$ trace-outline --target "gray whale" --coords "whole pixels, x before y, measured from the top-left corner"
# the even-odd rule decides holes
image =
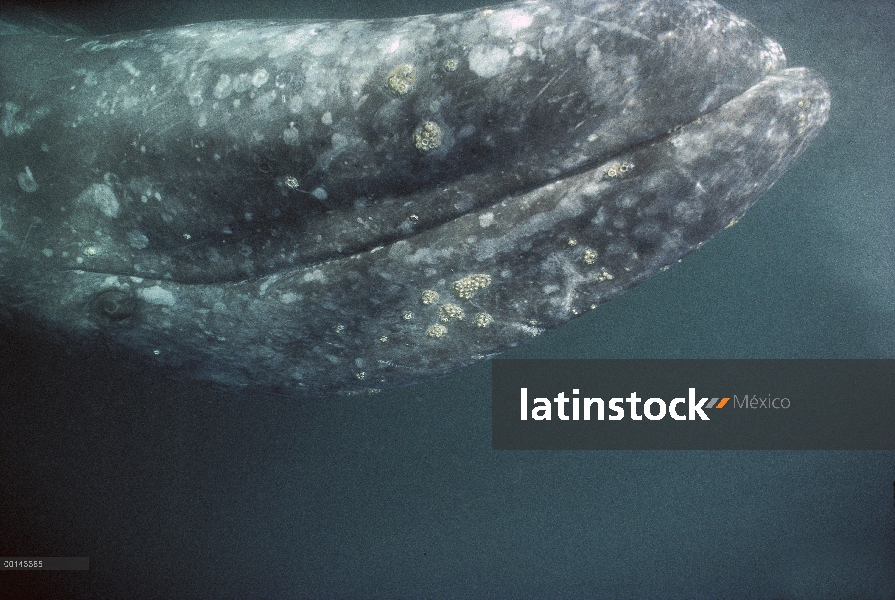
[[[787,68],[783,50],[749,23],[709,1],[533,0],[445,15],[364,21],[235,21],[98,37],[4,35],[0,45],[0,317],[7,326],[76,347],[113,349],[127,363],[155,362],[167,376],[291,393],[365,390],[397,385],[444,374],[523,342],[596,307],[683,257],[736,220],[784,173],[826,122],[830,101],[824,80],[807,69]]]

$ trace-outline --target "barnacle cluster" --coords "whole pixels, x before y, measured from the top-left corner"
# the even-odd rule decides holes
[[[430,121],[424,121],[418,125],[413,134],[413,141],[416,148],[424,152],[432,150],[436,148],[440,145],[441,137],[441,130],[437,123]]]
[[[439,308],[439,319],[443,322],[447,322],[463,320],[464,314],[463,308],[455,304],[445,304]]]
[[[626,162],[616,162],[605,169],[603,173],[604,177],[612,179],[619,177],[629,172],[633,168],[633,164]]]
[[[408,94],[413,90],[416,78],[416,69],[412,64],[407,63],[396,66],[390,73],[387,78],[387,85],[388,89],[397,94],[402,96]]]
[[[440,324],[429,327],[425,334],[430,338],[440,338],[447,334],[447,328]]]
[[[474,274],[453,282],[451,287],[454,294],[461,299],[469,299],[473,297],[477,291],[491,285],[491,277],[487,274]]]
[[[478,328],[483,328],[488,326],[493,322],[493,318],[489,313],[480,312],[475,315],[473,321],[474,325]]]
[[[613,275],[605,269],[602,269],[596,278],[596,282],[601,282],[615,279]]]
[[[425,331],[428,338],[439,338],[447,335],[449,329],[442,324],[454,323],[464,321],[466,317],[466,313],[463,307],[455,303],[438,304],[438,317],[439,324],[430,327]],[[478,290],[488,287],[492,283],[491,275],[479,273],[466,276],[451,283],[451,290],[456,297],[463,300],[470,300]],[[489,313],[479,312],[472,317],[471,322],[476,328],[484,328],[489,326],[495,321]],[[425,305],[431,305],[439,303],[439,294],[433,290],[424,290],[421,295],[421,302]]]

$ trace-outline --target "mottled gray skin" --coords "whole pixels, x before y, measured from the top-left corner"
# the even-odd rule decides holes
[[[108,345],[124,356],[157,362],[166,375],[296,393],[380,388],[440,375],[518,344],[599,305],[684,256],[737,219],[793,162],[826,121],[830,100],[823,80],[806,69],[786,69],[781,47],[725,9],[710,1],[534,0],[461,13],[378,21],[213,23],[97,38],[14,35],[0,37],[0,314],[8,323],[85,347]],[[425,122],[432,142],[425,148]]]

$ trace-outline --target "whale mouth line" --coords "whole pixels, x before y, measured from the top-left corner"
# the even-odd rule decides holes
[[[473,214],[485,212],[500,203],[525,196],[576,177],[592,172],[597,173],[605,164],[604,172],[597,175],[595,181],[612,179],[618,177],[629,181],[639,176],[635,173],[628,173],[625,158],[640,149],[652,145],[669,137],[672,133],[666,133],[632,147],[625,152],[610,159],[594,159],[570,169],[560,175],[529,185],[510,190],[507,194],[493,198],[487,203],[476,206],[465,212],[452,214],[443,219],[415,227],[408,235],[384,235],[344,252],[333,251],[307,260],[281,264],[271,269],[253,273],[243,277],[208,277],[209,271],[202,271],[186,277],[146,272],[84,267],[62,268],[62,272],[76,272],[170,282],[182,285],[216,285],[237,283],[279,275],[287,272],[310,268],[326,263],[345,259],[378,250],[404,240],[410,240],[422,234],[433,232],[459,218]],[[208,243],[208,238],[180,246],[178,250],[189,252],[191,248],[200,247]],[[618,168],[617,174],[610,171],[613,164]],[[339,213],[338,209],[325,214]]]
[[[639,151],[662,142],[713,111],[695,117],[685,124],[630,146],[610,157],[602,156],[593,157],[555,176],[513,188],[503,188],[505,192],[467,210],[446,215],[442,218],[415,224],[411,231],[403,234],[399,231],[384,233],[363,243],[343,249],[314,254],[307,258],[278,263],[266,269],[242,273],[220,272],[197,261],[196,249],[214,248],[219,251],[228,247],[233,248],[247,237],[266,238],[267,232],[263,227],[269,223],[262,221],[246,236],[231,234],[226,236],[211,234],[202,239],[180,245],[173,249],[164,247],[156,250],[161,253],[170,252],[173,260],[180,259],[183,263],[193,265],[191,271],[177,275],[169,272],[117,269],[83,266],[61,268],[61,271],[136,278],[187,285],[218,285],[239,283],[305,269],[367,253],[434,231],[459,218],[486,211],[502,202],[522,197],[562,182],[594,172],[594,182],[626,181],[636,179],[639,175],[626,159]],[[327,211],[321,214],[332,219],[350,210],[341,208]],[[130,267],[140,266],[139,259],[129,262]],[[314,195],[302,190],[303,194]]]

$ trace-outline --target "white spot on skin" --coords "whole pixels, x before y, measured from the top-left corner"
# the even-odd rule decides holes
[[[490,212],[479,215],[479,222],[480,226],[484,228],[491,226],[494,222],[494,216],[493,212]]]
[[[551,50],[561,43],[564,38],[565,31],[565,27],[560,25],[561,26],[548,26],[543,29],[543,31],[540,43],[540,48],[544,50]]]
[[[140,70],[135,67],[130,61],[124,60],[121,64],[124,69],[134,77],[140,77]]]
[[[190,106],[197,107],[202,104],[204,100],[202,94],[205,84],[203,80],[203,73],[192,72],[184,86],[184,91],[188,99]]]
[[[158,285],[148,288],[144,288],[137,290],[137,295],[147,302],[158,305],[171,306],[175,305],[176,301],[173,293],[165,289]]]
[[[348,138],[343,134],[339,133],[335,133],[331,138],[332,148],[337,151],[341,150],[348,146]]]
[[[265,94],[260,94],[255,100],[252,105],[253,110],[260,112],[269,108],[277,98],[278,94],[276,90],[272,90]]]
[[[586,61],[587,66],[590,71],[596,74],[603,75],[605,68],[604,60],[601,51],[597,45],[590,45],[589,52]]]
[[[282,137],[284,141],[287,145],[294,146],[299,146],[301,142],[301,135],[298,129],[295,128],[294,123],[290,123],[289,127],[283,131]]]
[[[331,112],[328,111],[323,114],[321,118],[321,122],[326,125],[331,125],[333,122]]]
[[[38,189],[38,185],[29,167],[25,165],[24,171],[17,174],[18,184],[23,191],[27,193],[33,193]]]
[[[506,49],[487,45],[478,45],[471,50],[469,54],[469,67],[473,72],[482,77],[492,77],[503,73],[509,65],[510,55]]]
[[[126,235],[128,243],[132,248],[137,249],[145,249],[149,244],[148,237],[141,232],[137,231],[128,231]]]
[[[428,248],[420,248],[410,254],[407,254],[404,260],[408,264],[414,265],[427,264],[437,264],[446,260],[451,260],[452,251],[449,249],[434,251]]]
[[[302,281],[307,282],[316,281],[324,284],[328,282],[324,272],[318,269],[314,269],[316,270],[307,273],[302,277]]]
[[[279,279],[279,275],[274,275],[269,277],[263,281],[259,288],[259,294],[263,296],[266,292],[269,286],[275,283]]]
[[[496,11],[488,17],[489,34],[493,37],[500,37],[513,39],[518,31],[526,28],[531,25],[533,19],[531,15],[515,10],[510,10],[506,11]]]
[[[265,84],[269,79],[269,74],[266,69],[261,68],[261,69],[256,70],[252,77],[252,84],[255,88],[259,88]]]
[[[213,90],[213,96],[219,100],[223,99],[229,96],[233,92],[232,79],[228,74],[221,74]]]
[[[120,204],[112,188],[106,184],[93,184],[79,195],[76,200],[77,203],[90,204],[97,208],[106,216],[112,218],[117,218],[120,210]]]
[[[543,333],[543,329],[534,326],[523,324],[512,324],[513,328],[523,332],[534,337],[538,336]]]
[[[20,111],[20,107],[14,103],[10,102],[5,102],[3,106],[3,114],[0,120],[0,127],[4,136],[17,135],[21,135],[27,132],[31,127],[31,122],[16,119],[15,115]]]
[[[299,297],[294,293],[288,292],[281,295],[279,299],[284,304],[290,304],[296,301]]]
[[[244,92],[248,90],[252,85],[252,78],[246,73],[240,73],[233,81],[233,90],[238,93]]]

